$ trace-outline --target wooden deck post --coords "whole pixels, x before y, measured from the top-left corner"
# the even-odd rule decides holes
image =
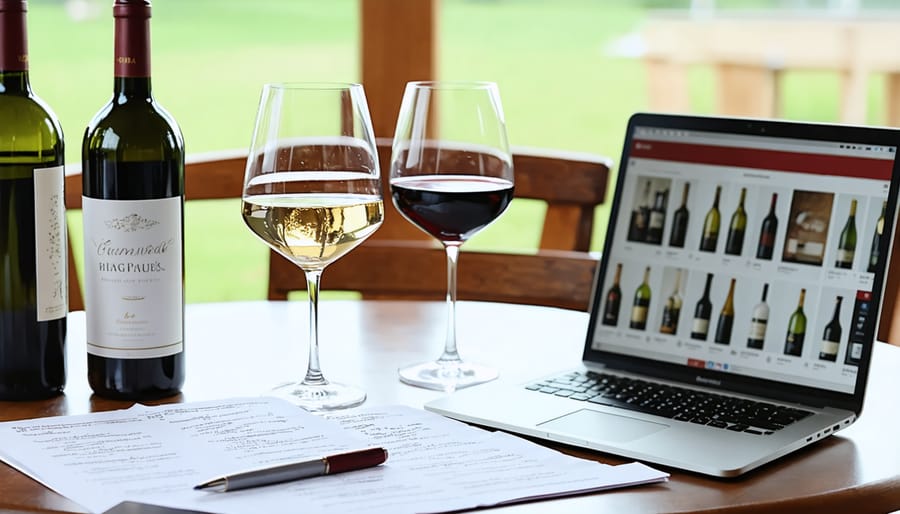
[[[360,38],[361,74],[376,136],[392,138],[405,85],[408,81],[421,80],[432,80],[436,78],[436,41],[438,0],[360,0]],[[388,179],[390,155],[380,155],[385,203],[385,222],[373,237],[380,239],[430,239],[425,234],[403,219],[391,204]]]

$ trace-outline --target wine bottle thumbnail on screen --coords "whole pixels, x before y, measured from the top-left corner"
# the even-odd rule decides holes
[[[740,194],[739,202],[731,218],[728,233],[726,238],[725,253],[731,255],[741,255],[743,249],[743,245],[747,221],[747,214],[745,210],[746,188],[742,188]]]
[[[778,219],[776,215],[776,206],[778,197],[778,193],[773,193],[771,199],[769,211],[763,221],[761,226],[759,239],[757,247],[756,257],[759,259],[771,260],[773,258],[776,236],[778,225]]]
[[[876,222],[872,240],[871,248],[867,268],[867,272],[872,273],[876,271],[880,257],[881,249],[881,241],[884,228],[884,221],[886,210],[887,202],[883,201],[880,215]]]
[[[707,273],[703,295],[698,301],[695,306],[694,315],[691,333],[691,338],[699,340],[706,340],[708,335],[712,309],[712,304],[710,298],[710,291],[713,277],[713,273]]]
[[[650,214],[650,203],[651,181],[645,180],[641,196],[635,203],[631,215],[627,237],[628,241],[644,242],[647,234]]]
[[[685,240],[689,221],[689,212],[687,205],[690,183],[685,183],[683,187],[681,203],[679,207],[673,214],[672,225],[669,240],[669,246],[679,248],[683,248],[685,244]]]
[[[718,238],[720,223],[720,217],[719,204],[721,193],[721,186],[717,186],[715,192],[714,200],[712,206],[705,216],[702,234],[699,250],[709,252],[715,252],[717,247]]]
[[[677,268],[675,276],[675,282],[672,293],[667,299],[664,306],[660,327],[660,333],[669,334],[675,334],[677,331],[682,304],[682,299],[680,295],[681,282],[683,270]]]
[[[662,243],[663,233],[665,224],[667,203],[667,191],[656,191],[654,204],[649,213],[649,218],[645,242],[658,245]]]
[[[722,309],[720,313],[714,339],[715,343],[728,345],[731,341],[731,337],[735,313],[734,310],[734,295],[736,279],[732,278],[730,284],[728,292]]]
[[[807,319],[803,309],[804,305],[806,290],[801,289],[797,308],[792,314],[789,320],[784,349],[784,354],[798,357],[802,355],[805,336]]]
[[[823,336],[822,343],[819,355],[820,360],[835,362],[837,360],[842,332],[842,328],[839,319],[843,296],[836,296],[834,309],[832,317],[829,323],[825,326]]]
[[[646,328],[648,314],[651,297],[651,290],[649,286],[649,281],[651,268],[648,266],[645,270],[643,280],[635,292],[630,322],[630,328],[641,330]]]
[[[768,322],[769,314],[769,307],[767,303],[767,295],[769,287],[767,282],[763,287],[761,299],[759,303],[755,305],[753,309],[747,343],[747,347],[753,349],[763,349],[764,345]]]
[[[857,233],[855,219],[857,204],[857,200],[853,199],[851,202],[848,217],[840,235],[835,266],[839,268],[848,269],[852,268],[857,241]]]
[[[621,303],[622,293],[620,285],[622,270],[622,264],[617,262],[613,283],[607,292],[605,299],[602,322],[604,325],[613,326],[617,326]]]

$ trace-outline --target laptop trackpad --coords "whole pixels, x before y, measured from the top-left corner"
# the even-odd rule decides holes
[[[624,442],[637,439],[667,428],[667,425],[614,414],[584,409],[539,424],[540,427],[583,438],[587,440],[605,440],[619,442]]]

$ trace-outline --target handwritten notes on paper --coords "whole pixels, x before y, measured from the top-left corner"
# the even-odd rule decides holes
[[[0,423],[0,459],[92,511],[101,512],[122,501],[128,500],[221,513],[294,512],[300,503],[304,513],[328,512],[409,513],[440,512],[652,482],[664,480],[667,475],[640,464],[610,466],[575,458],[503,433],[485,431],[427,412],[406,407],[367,409],[322,418],[273,398],[245,398],[220,401],[152,407],[137,406],[121,411]],[[334,452],[377,445],[387,447],[390,456],[385,466],[230,493],[195,491],[192,486],[216,476],[246,469],[314,458]]]

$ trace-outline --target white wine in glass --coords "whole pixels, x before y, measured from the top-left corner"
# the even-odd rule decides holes
[[[355,84],[296,84],[268,84],[264,86],[246,170],[242,207],[243,219],[252,232],[274,250],[300,267],[306,275],[310,311],[308,368],[304,379],[276,387],[275,393],[310,411],[333,410],[360,405],[367,396],[360,388],[328,381],[323,374],[319,363],[318,318],[319,280],[325,267],[358,246],[382,224],[384,213],[379,169],[374,137],[362,86]]]
[[[421,387],[449,391],[493,380],[499,375],[497,369],[463,360],[458,353],[456,335],[456,274],[460,245],[496,219],[512,201],[514,188],[513,169],[497,84],[486,82],[411,82],[407,86],[403,97],[392,148],[390,184],[394,204],[404,217],[443,244],[447,255],[447,297],[448,319],[444,351],[437,360],[400,368],[399,373],[402,382]]]

